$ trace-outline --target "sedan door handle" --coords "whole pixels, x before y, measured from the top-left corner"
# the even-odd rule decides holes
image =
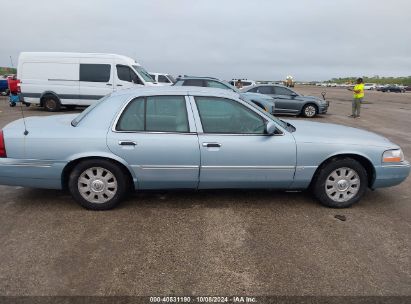
[[[117,86],[124,86],[121,84],[117,84]]]
[[[119,141],[118,144],[122,146],[136,146],[137,144],[136,142],[132,141]]]
[[[220,147],[223,146],[219,143],[202,143],[202,146],[205,147],[212,148],[210,147],[218,148],[216,147]]]
[[[105,84],[108,86],[112,86],[113,85],[109,83]]]

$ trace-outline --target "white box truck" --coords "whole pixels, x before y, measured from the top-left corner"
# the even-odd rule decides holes
[[[144,68],[134,60],[125,56],[113,54],[83,53],[48,52],[23,52],[19,55],[17,76],[21,84],[21,94],[25,102],[32,104],[37,104],[52,112],[59,111],[62,106],[72,109],[78,106],[87,106],[106,95],[114,91],[139,86],[157,86],[156,82]]]

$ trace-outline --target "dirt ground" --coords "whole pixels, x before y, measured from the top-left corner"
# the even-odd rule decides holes
[[[322,207],[306,192],[248,191],[180,191],[136,193],[118,208],[108,212],[93,212],[80,208],[67,192],[0,186],[0,295],[250,295],[411,295],[411,177],[396,187],[367,192],[361,202],[349,209],[337,210]],[[351,93],[344,89],[302,86],[294,88],[300,93],[320,96],[321,91],[326,90],[331,104],[328,114],[317,117],[314,121],[329,122],[362,128],[382,134],[402,147],[407,159],[411,160],[411,94],[367,92],[360,120],[349,118],[351,107]],[[0,128],[21,116],[19,108],[9,108],[5,98],[0,98]],[[51,115],[37,107],[25,109],[25,115]],[[335,215],[346,215],[346,221],[336,220]]]

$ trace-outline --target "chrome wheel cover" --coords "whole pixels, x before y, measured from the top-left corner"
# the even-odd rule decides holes
[[[84,199],[91,203],[101,204],[106,202],[113,198],[117,192],[118,188],[118,184],[114,174],[108,170],[104,168],[100,167],[93,167],[89,168],[82,172],[78,179],[78,188],[79,192]]]
[[[307,106],[304,111],[304,112],[307,117],[311,117],[315,116],[316,112],[316,108],[314,106],[310,105],[311,106]]]
[[[358,173],[354,170],[350,168],[346,167],[342,167],[335,170],[329,174],[326,180],[325,185],[325,190],[328,197],[332,200],[338,202],[346,202],[353,198],[358,192],[360,188],[360,179]]]

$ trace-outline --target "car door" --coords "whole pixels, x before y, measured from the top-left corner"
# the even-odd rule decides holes
[[[143,189],[192,188],[198,187],[200,156],[198,139],[191,109],[187,111],[187,101],[185,96],[165,95],[167,96],[155,96],[139,97],[131,100],[116,120],[107,137],[107,144],[112,152],[127,162],[131,167],[137,179],[136,187]]]
[[[102,59],[83,58],[85,59],[80,59],[80,74],[79,97],[78,105],[89,105],[93,104],[96,100],[100,99],[106,95],[112,93],[113,89],[113,74],[111,61]]]
[[[273,86],[274,95],[271,96],[275,99],[275,106],[276,104],[275,113],[298,113],[302,110],[303,102],[300,97],[296,93],[289,89],[284,87],[278,86]]]
[[[140,87],[144,86],[144,84],[140,78],[129,66],[120,64],[116,64],[115,80],[114,91],[118,90],[130,88],[135,87]]]
[[[290,133],[282,131],[275,135],[265,135],[265,126],[267,119],[262,116],[250,106],[237,100],[233,100],[225,98],[201,96],[190,97],[197,125],[201,156],[200,183],[198,188],[286,188],[292,183],[296,164],[296,145],[293,137]]]

